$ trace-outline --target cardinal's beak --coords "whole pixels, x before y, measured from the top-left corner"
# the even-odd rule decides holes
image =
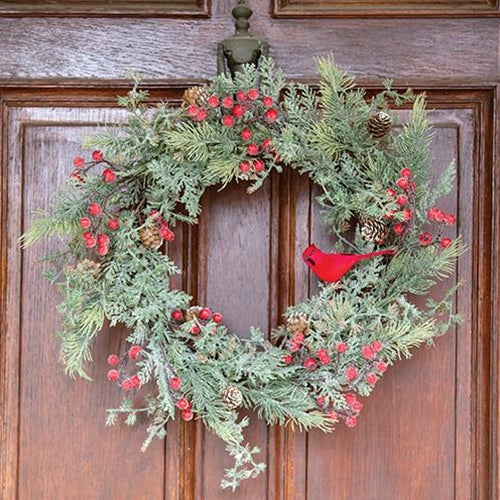
[[[311,244],[304,250],[302,256],[304,260],[306,259],[317,250],[317,247],[314,245],[316,244]]]

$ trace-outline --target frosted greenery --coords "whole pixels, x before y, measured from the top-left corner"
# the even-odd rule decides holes
[[[235,489],[242,480],[259,475],[266,467],[258,459],[259,449],[245,443],[243,432],[248,423],[222,396],[228,385],[241,390],[242,406],[270,424],[330,431],[337,425],[354,425],[361,406],[355,395],[368,396],[377,378],[397,359],[410,356],[412,349],[446,332],[458,318],[453,311],[454,288],[440,301],[429,300],[426,307],[416,307],[411,297],[427,294],[434,283],[454,273],[456,257],[464,251],[460,238],[441,246],[442,223],[431,245],[421,246],[418,235],[429,230],[428,210],[453,187],[455,166],[450,166],[436,185],[429,182],[430,145],[431,136],[423,97],[394,91],[387,80],[384,91],[371,99],[330,59],[318,59],[319,89],[296,83],[288,83],[271,59],[265,59],[258,69],[250,66],[233,80],[221,75],[213,79],[204,92],[220,100],[259,88],[260,95],[254,99],[245,98],[243,112],[229,127],[221,122],[234,109],[202,103],[186,108],[147,105],[147,94],[138,81],[128,95],[118,100],[129,112],[127,121],[119,128],[104,128],[86,143],[104,154],[74,171],[66,187],[55,196],[51,213],[38,213],[23,238],[25,246],[52,235],[64,237],[69,251],[48,257],[51,266],[46,275],[61,290],[61,353],[68,375],[88,378],[86,367],[91,360],[92,343],[106,322],[127,327],[129,344],[143,348],[135,362],[122,355],[119,370],[133,369],[141,382],[132,392],[146,393],[141,407],[133,404],[129,389],[117,407],[108,411],[109,425],[125,413],[127,425],[148,419],[145,449],[154,437],[164,438],[168,421],[179,416],[178,399],[188,399],[195,417],[224,441],[235,465],[227,470],[221,486]],[[157,211],[174,234],[178,222],[196,223],[200,212],[200,201],[207,186],[225,186],[232,181],[247,183],[250,194],[260,187],[273,170],[295,169],[321,188],[318,200],[326,225],[336,237],[336,251],[365,253],[377,246],[360,238],[360,223],[367,219],[385,220],[390,231],[383,246],[397,249],[394,257],[363,260],[338,283],[322,283],[318,294],[286,311],[284,325],[276,327],[270,342],[266,333],[253,329],[248,339],[240,339],[212,317],[174,320],[171,313],[190,309],[191,296],[170,287],[170,277],[180,272],[166,252],[145,246],[138,230],[155,225],[151,211]],[[380,140],[368,133],[367,122],[378,109],[388,111],[389,106],[411,105],[413,109],[408,123]],[[404,167],[411,169],[415,187],[408,202],[413,213],[410,221],[387,188],[395,186]],[[83,231],[105,232],[110,240],[104,256],[84,244]],[[91,229],[81,229],[81,218],[89,216],[89,203],[98,203],[103,209],[102,215],[91,217]],[[262,146],[266,139],[270,142],[251,158],[247,152],[248,141]],[[117,174],[112,182],[103,182],[102,166]],[[243,128],[252,130],[251,142],[241,138]],[[120,221],[117,229],[107,230],[108,219]],[[182,379],[180,391],[170,387],[174,378]],[[316,361],[315,369],[307,369],[304,364],[310,357]],[[263,161],[262,171],[251,165],[256,157]],[[326,350],[328,363],[319,362],[319,351]],[[405,225],[402,235],[393,231],[397,223]],[[304,322],[299,329],[292,327],[298,317]],[[244,161],[250,161],[250,171],[240,169]],[[355,368],[356,376],[350,380],[345,373]],[[201,331],[193,336],[194,325]]]

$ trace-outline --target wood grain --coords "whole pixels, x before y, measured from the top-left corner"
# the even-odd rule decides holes
[[[36,2],[30,2],[21,0],[13,1],[12,0],[0,1],[0,16],[11,17],[21,16],[26,17],[60,16],[65,17],[118,17],[122,18],[127,17],[139,18],[144,17],[188,17],[197,18],[210,16],[210,0],[181,0],[169,1],[147,0],[126,1],[114,0],[102,2],[96,0],[84,1],[77,0],[68,2],[60,0],[52,1],[44,0]]]
[[[321,2],[317,2],[306,0],[273,0],[273,15],[278,18],[282,17],[305,18],[316,17],[320,18],[331,17],[436,17],[444,18],[449,17],[499,16],[498,1],[480,0],[463,1],[449,0],[422,0],[418,2],[385,0],[386,1],[360,0],[346,0],[342,1],[328,0]]]
[[[41,279],[37,261],[49,243],[21,252],[16,243],[34,207],[47,206],[51,191],[66,177],[63,167],[79,150],[79,137],[97,124],[117,122],[123,114],[111,107],[121,88],[96,81],[86,87],[82,82],[45,84],[45,89],[19,82],[0,89],[2,120],[2,337],[0,343],[1,468],[2,500],[84,500],[155,498],[174,500],[206,500],[235,497],[217,487],[226,461],[222,445],[193,422],[169,426],[166,444],[156,443],[144,456],[137,452],[145,427],[108,429],[103,426],[103,411],[117,400],[116,390],[104,380],[106,355],[120,347],[124,331],[104,332],[97,344],[92,384],[68,380],[57,362],[57,342],[49,336],[58,323],[53,311],[58,297]],[[436,172],[453,156],[459,161],[456,189],[446,201],[446,207],[459,213],[459,227],[472,251],[460,260],[458,275],[467,281],[457,296],[457,307],[464,316],[463,326],[437,342],[436,348],[418,351],[413,362],[399,364],[390,371],[367,402],[356,430],[338,429],[333,436],[296,434],[254,423],[247,436],[262,447],[270,468],[263,478],[246,484],[237,495],[238,500],[298,500],[324,497],[327,491],[340,500],[385,500],[395,498],[488,500],[494,498],[496,458],[493,433],[498,421],[498,367],[494,294],[498,293],[493,276],[498,248],[492,220],[498,228],[497,192],[494,188],[493,129],[495,91],[489,89],[427,89],[438,133],[435,144]],[[314,203],[314,190],[306,180],[292,173],[274,177],[259,193],[247,198],[242,185],[234,185],[221,193],[207,192],[200,227],[181,230],[172,252],[184,271],[177,283],[201,301],[222,309],[229,325],[244,336],[250,323],[268,329],[278,323],[285,307],[317,290],[298,255],[311,238],[319,244],[329,243]],[[156,84],[152,97],[178,101],[183,89],[180,85],[163,86]],[[57,474],[65,466],[66,475]]]

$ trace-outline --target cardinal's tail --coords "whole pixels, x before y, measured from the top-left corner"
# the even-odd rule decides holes
[[[364,258],[369,258],[384,255],[391,255],[395,254],[395,249],[383,249],[385,250],[381,250],[370,253],[364,255]]]

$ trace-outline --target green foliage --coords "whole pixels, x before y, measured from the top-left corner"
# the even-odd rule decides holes
[[[132,91],[118,102],[127,110],[127,120],[119,127],[102,129],[86,143],[104,153],[77,167],[68,186],[57,195],[51,213],[39,212],[21,241],[25,247],[51,234],[64,238],[68,248],[46,257],[53,267],[46,275],[59,286],[63,299],[58,309],[62,317],[61,353],[69,375],[87,377],[86,364],[91,361],[91,344],[106,322],[128,328],[128,344],[142,348],[135,362],[125,351],[117,365],[118,383],[125,390],[148,389],[141,407],[128,394],[116,408],[108,410],[107,423],[112,426],[122,415],[127,426],[148,420],[145,450],[154,438],[164,438],[168,421],[179,416],[199,419],[224,441],[235,465],[227,471],[221,486],[235,489],[242,480],[259,475],[266,466],[257,460],[258,449],[245,443],[244,430],[248,422],[227,398],[227,388],[240,395],[242,407],[252,410],[270,425],[287,425],[294,429],[331,431],[337,423],[355,424],[361,406],[355,395],[368,396],[387,366],[446,331],[459,320],[454,311],[455,284],[450,284],[448,293],[440,300],[428,300],[425,308],[412,302],[414,295],[426,295],[433,284],[454,274],[456,258],[466,250],[460,238],[442,241],[447,221],[429,227],[428,210],[453,187],[455,168],[452,163],[437,182],[429,174],[431,132],[426,115],[424,97],[393,90],[391,81],[384,82],[385,89],[369,101],[361,88],[329,58],[318,59],[319,89],[303,84],[285,82],[282,71],[266,58],[257,69],[250,65],[233,80],[223,75],[214,78],[205,91],[217,100],[177,109],[161,104],[152,109],[136,75]],[[363,239],[360,225],[366,220],[384,221],[389,233],[383,245],[395,249],[395,256],[363,260],[337,283],[321,283],[319,293],[285,311],[286,324],[274,330],[272,344],[261,331],[252,328],[249,339],[239,339],[210,314],[203,319],[198,309],[190,308],[191,297],[171,285],[179,270],[155,240],[169,237],[177,222],[197,223],[202,195],[208,186],[225,186],[232,181],[249,183],[249,193],[259,188],[274,169],[279,172],[293,167],[321,188],[317,200],[327,227],[336,237],[335,248],[341,252],[370,253],[377,245]],[[367,123],[376,111],[413,103],[410,117],[400,130],[378,139],[371,135]],[[412,169],[405,177],[416,185],[396,189],[408,199],[401,204],[387,189],[399,185],[404,167]],[[420,235],[438,226],[433,242],[421,244]],[[101,169],[112,169],[116,177],[105,183]],[[103,213],[89,216],[90,204],[100,205]]]

